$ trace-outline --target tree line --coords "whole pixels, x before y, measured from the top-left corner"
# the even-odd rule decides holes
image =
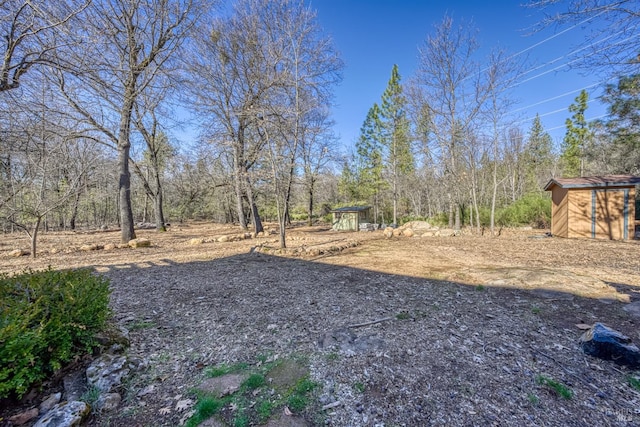
[[[584,123],[585,93],[571,107],[563,149],[556,151],[538,116],[526,132],[512,121],[510,91],[523,66],[499,49],[481,60],[472,27],[445,17],[420,47],[418,71],[404,84],[397,66],[392,67],[388,86],[368,112],[352,153],[340,145],[331,121],[332,91],[340,81],[344,65],[331,39],[320,28],[314,10],[302,0],[238,0],[229,5],[195,0],[77,0],[62,2],[11,0],[1,3],[0,30],[6,40],[0,74],[0,218],[4,232],[22,230],[30,237],[33,257],[39,230],[118,225],[123,243],[135,238],[135,223],[153,223],[158,231],[164,231],[166,222],[199,219],[238,223],[241,228],[263,231],[263,220],[278,221],[281,247],[286,245],[286,226],[298,218],[311,222],[337,205],[364,203],[373,205],[376,222],[398,223],[409,218],[444,218],[453,228],[468,224],[477,229],[506,222],[499,210],[526,200],[542,200],[541,188],[550,177],[566,173],[637,171],[637,163],[632,157],[638,134],[637,75],[626,74],[606,90],[604,100],[610,106],[611,120],[590,124]],[[198,143],[186,148],[171,136],[186,126],[198,128]],[[198,123],[184,123],[190,112]]]

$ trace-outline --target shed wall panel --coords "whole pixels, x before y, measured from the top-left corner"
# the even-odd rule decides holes
[[[568,189],[556,188],[552,193],[552,227],[551,232],[553,236],[564,237],[568,237]]]
[[[568,217],[568,237],[573,238],[592,238],[592,189],[573,189],[568,192],[568,208],[569,212]]]

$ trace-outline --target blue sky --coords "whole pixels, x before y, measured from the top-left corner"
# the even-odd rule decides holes
[[[601,86],[588,87],[601,82],[603,78],[595,73],[587,73],[563,65],[571,60],[567,57],[588,34],[589,27],[582,24],[562,33],[568,26],[556,29],[550,28],[540,32],[532,32],[533,26],[544,16],[540,10],[522,7],[517,0],[463,1],[395,0],[311,0],[311,7],[317,10],[319,23],[332,38],[345,63],[344,80],[336,90],[336,105],[333,110],[337,133],[347,151],[354,144],[369,107],[378,101],[387,84],[393,64],[397,63],[404,82],[408,81],[418,64],[418,48],[447,13],[456,21],[472,22],[478,31],[477,38],[480,44],[480,55],[487,54],[493,47],[500,47],[514,53],[533,47],[527,51],[529,66],[525,69],[533,70],[522,78],[523,82],[514,89],[514,96],[520,102],[512,108],[525,132],[531,127],[529,119],[540,113],[543,124],[558,145],[564,134],[564,122],[570,115],[567,109],[582,88],[587,88],[591,98],[596,98],[601,92]],[[586,116],[588,120],[602,116],[606,109],[596,100],[590,103]]]

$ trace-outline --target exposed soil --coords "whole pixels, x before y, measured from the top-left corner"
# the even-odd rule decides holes
[[[576,342],[582,332],[576,325],[602,322],[640,342],[639,320],[622,309],[626,303],[640,300],[640,243],[542,238],[543,231],[506,231],[496,238],[472,236],[384,239],[381,233],[337,233],[322,227],[297,227],[288,233],[289,252],[277,253],[277,236],[219,243],[218,236],[239,234],[238,228],[203,223],[173,226],[166,234],[141,229],[137,234],[152,241],[150,248],[80,251],[81,245],[118,243],[119,232],[73,233],[46,233],[39,240],[40,258],[9,258],[10,250],[29,247],[22,235],[3,236],[0,242],[0,272],[16,272],[26,268],[63,268],[89,266],[111,278],[114,319],[129,328],[132,345],[128,352],[146,359],[150,365],[127,385],[121,409],[115,413],[95,414],[89,425],[134,426],[177,426],[185,413],[175,405],[203,380],[203,368],[224,363],[256,363],[260,355],[304,357],[313,378],[322,385],[315,404],[302,415],[310,425],[367,426],[477,425],[516,426],[640,425],[640,393],[628,384],[628,369],[584,355]],[[573,399],[562,399],[550,387],[539,384],[540,375],[564,384],[574,392]],[[190,244],[197,237],[205,243]],[[153,391],[137,397],[142,389]],[[316,247],[318,252],[301,250]]]

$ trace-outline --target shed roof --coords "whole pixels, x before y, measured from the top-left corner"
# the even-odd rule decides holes
[[[351,207],[344,207],[335,209],[330,212],[362,212],[367,210],[370,209],[370,206],[353,206]]]
[[[627,187],[632,187],[640,184],[640,176],[626,175],[602,175],[600,176],[569,178],[563,178],[551,179],[544,188],[545,191],[551,191],[556,186],[563,188],[604,188]]]

